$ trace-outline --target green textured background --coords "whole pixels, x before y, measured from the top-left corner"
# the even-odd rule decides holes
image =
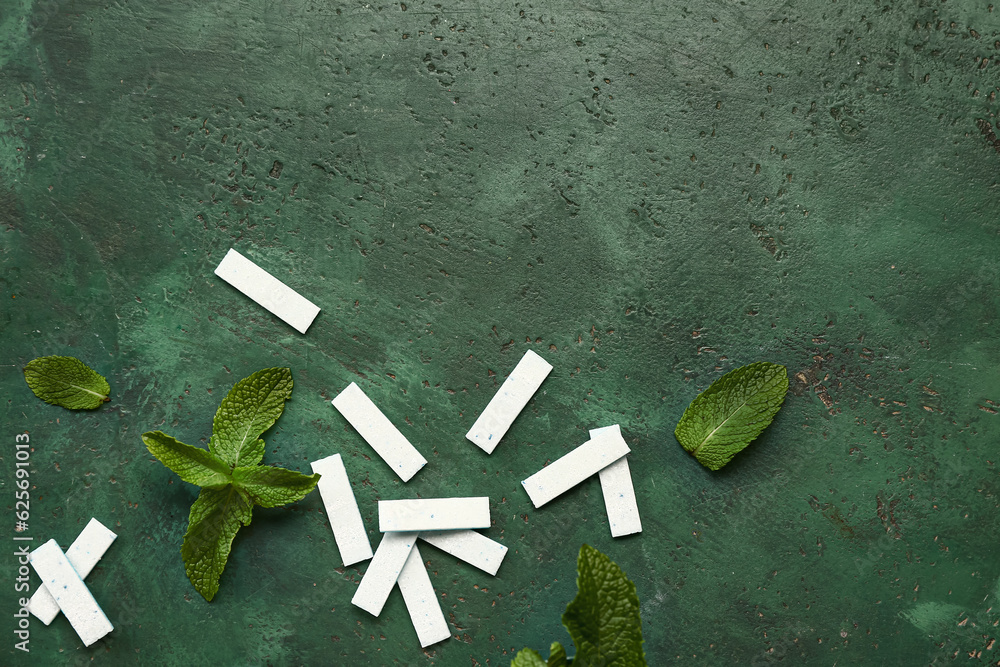
[[[0,557],[3,664],[373,664],[507,665],[516,649],[568,640],[559,616],[575,592],[575,557],[584,541],[611,555],[637,584],[651,664],[936,664],[1000,660],[997,441],[1000,432],[997,327],[1000,157],[976,120],[995,122],[1000,14],[988,1],[846,1],[371,4],[309,1],[0,0],[0,449],[4,536],[13,533],[13,437],[27,429],[33,445],[30,535],[67,545],[93,515],[120,535],[87,582],[117,630],[86,650],[65,620],[31,626],[31,660],[13,650],[15,557]],[[206,604],[187,582],[178,551],[195,490],[150,458],[138,435],[157,427],[191,443],[205,443],[217,404],[235,381],[264,366],[290,366],[296,390],[268,440],[265,462],[308,471],[308,460],[343,452],[373,541],[376,498],[489,494],[496,525],[486,533],[511,548],[497,579],[422,546],[454,638],[422,651],[396,592],[378,620],[349,605],[363,567],[342,569],[318,494],[286,509],[256,510],[253,525],[240,533],[215,602]],[[726,370],[763,358],[787,365],[792,385],[783,410],[762,437],[718,474],[703,469],[674,441],[673,428],[690,399]],[[612,541],[597,482],[590,482],[534,511],[519,481],[586,439],[587,429],[616,421],[627,436],[644,533]],[[430,460],[404,487],[328,403],[349,381],[356,381]],[[20,376],[23,363],[48,353],[77,355],[109,378],[114,399],[94,413],[72,413],[35,400]],[[492,457],[462,437],[526,349],[538,350],[556,368]],[[212,270],[233,246],[324,309],[302,337],[215,277]]]

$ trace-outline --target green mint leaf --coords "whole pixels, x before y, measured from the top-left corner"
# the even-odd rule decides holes
[[[320,477],[319,474],[308,475],[278,467],[255,466],[251,467],[236,467],[233,472],[233,483],[249,497],[254,503],[263,507],[276,507],[300,500],[314,489]]]
[[[240,466],[253,466],[258,465],[262,462],[265,452],[266,445],[264,439],[258,439],[253,442],[244,445],[240,459]]]
[[[211,451],[232,467],[260,464],[265,450],[260,442],[258,446],[258,437],[272,425],[282,413],[285,400],[290,397],[293,385],[291,373],[288,368],[268,368],[256,372],[235,384],[221,403],[213,422],[213,432],[209,446]]]
[[[578,559],[578,595],[567,607],[562,619],[577,649],[573,667],[637,667],[647,665],[642,647],[643,642],[638,598],[635,585],[611,559],[593,547],[583,544]]]
[[[547,667],[546,661],[542,659],[541,655],[536,651],[529,648],[523,648],[514,658],[511,663],[511,667]]]
[[[142,433],[142,439],[149,451],[168,468],[179,475],[183,481],[207,488],[220,488],[232,482],[229,466],[215,455],[206,450],[183,443],[160,431]]]
[[[110,387],[106,379],[81,361],[73,357],[55,356],[38,357],[29,362],[24,369],[25,380],[35,395],[45,402],[73,410],[97,408],[109,400]]]
[[[564,647],[558,642],[553,642],[550,647],[550,655],[548,660],[547,667],[567,667],[569,664]]]
[[[757,362],[736,369],[719,378],[693,400],[685,411],[675,430],[675,435],[680,444],[703,465],[711,470],[717,470],[725,465],[761,433],[781,407],[788,389],[787,373],[784,366],[767,362]]]
[[[559,642],[552,642],[550,649],[550,655],[548,661],[543,660],[540,654],[532,649],[528,648],[522,649],[511,662],[511,667],[568,667],[569,663],[566,655],[565,650]]]
[[[218,590],[220,578],[228,558],[233,540],[240,527],[250,524],[252,515],[252,502],[231,484],[221,489],[203,488],[191,508],[188,527],[181,550],[187,576],[196,589],[207,601],[211,601]]]

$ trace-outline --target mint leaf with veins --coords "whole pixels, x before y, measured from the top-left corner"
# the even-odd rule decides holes
[[[211,601],[217,592],[234,538],[240,528],[250,524],[253,506],[275,507],[299,500],[315,488],[320,474],[307,475],[277,467],[260,466],[265,452],[265,442],[258,437],[279,418],[292,389],[291,372],[286,368],[269,368],[257,372],[237,383],[223,400],[213,422],[213,432],[208,451],[183,443],[160,431],[143,433],[142,438],[150,452],[185,481],[203,487],[191,508],[188,527],[181,550],[189,580],[207,601]]]
[[[511,667],[547,667],[548,663],[544,660],[538,652],[529,648],[524,648],[515,656],[511,663]]]
[[[206,488],[220,488],[232,482],[231,470],[227,464],[209,451],[183,443],[160,431],[143,433],[142,438],[148,450],[168,468],[179,475],[183,481]]]
[[[99,407],[109,400],[110,387],[106,379],[77,358],[64,356],[48,356],[37,358],[29,362],[23,370],[26,382],[36,396],[46,402],[72,410],[93,409]]]
[[[550,647],[550,655],[548,660],[547,667],[566,667],[569,665],[564,647],[558,642],[553,642]]]
[[[550,655],[548,661],[544,660],[538,652],[529,648],[524,648],[516,655],[511,664],[511,667],[568,667],[571,663],[567,661],[565,650],[559,642],[553,642],[550,647]]]
[[[259,466],[237,467],[233,472],[233,484],[252,499],[254,504],[264,507],[275,507],[299,500],[314,489],[320,474],[306,475],[279,467]]]
[[[578,556],[578,594],[568,605],[562,619],[577,649],[576,656],[569,662],[565,650],[559,642],[552,642],[548,661],[543,660],[539,653],[529,648],[522,649],[511,662],[512,667],[646,667],[647,663],[644,655],[639,602],[635,585],[609,557],[585,543]]]
[[[294,384],[289,368],[269,368],[258,371],[236,383],[221,403],[213,421],[213,433],[209,445],[211,451],[233,467],[260,464],[265,450],[257,444],[258,437],[274,424],[283,411],[284,403],[290,396]]]
[[[233,539],[240,528],[251,523],[253,503],[231,484],[221,489],[202,489],[190,510],[188,528],[185,534],[181,552],[189,580],[207,601],[211,601],[218,590],[220,578],[229,556]]]
[[[635,585],[609,557],[585,543],[581,548],[578,558],[578,595],[567,607],[562,619],[577,649],[573,662],[574,667],[635,667],[647,665],[642,647],[643,642],[638,598]]]
[[[722,467],[759,435],[771,422],[783,403],[788,389],[787,371],[784,366],[768,362],[757,362],[733,370],[719,378],[693,400],[685,411],[675,429],[675,435],[680,444],[703,465],[713,471]]]

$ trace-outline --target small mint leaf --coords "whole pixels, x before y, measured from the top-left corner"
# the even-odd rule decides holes
[[[308,475],[278,467],[255,466],[251,467],[237,467],[233,472],[233,483],[249,497],[254,503],[263,507],[275,507],[298,501],[314,489],[320,477],[317,473]]]
[[[675,435],[680,444],[703,465],[711,470],[717,470],[727,464],[733,456],[753,441],[771,422],[783,403],[788,387],[786,367],[768,362],[757,362],[726,373],[695,398],[685,411],[675,430]]]
[[[206,450],[183,443],[160,431],[142,433],[142,439],[150,452],[168,468],[178,474],[183,481],[207,488],[220,488],[232,482],[229,466],[215,455]]]
[[[203,488],[191,508],[188,527],[181,550],[187,576],[196,589],[207,601],[211,601],[218,590],[220,578],[228,558],[233,540],[240,527],[250,524],[252,516],[252,502],[231,484],[221,489]]]
[[[546,663],[538,652],[529,648],[524,648],[515,656],[511,663],[511,667],[546,667]]]
[[[73,357],[59,356],[48,356],[37,358],[29,362],[24,369],[25,380],[35,395],[45,402],[73,410],[97,408],[109,400],[110,387],[106,379],[81,361]]]
[[[275,368],[262,369],[236,383],[221,403],[213,422],[213,431],[209,446],[211,451],[232,467],[260,464],[265,450],[258,439],[263,432],[270,428],[282,413],[285,400],[289,398],[293,387],[293,381],[289,368]]]
[[[569,665],[564,647],[558,642],[553,642],[550,647],[550,655],[547,663],[547,667],[566,667]]]
[[[609,557],[585,543],[581,548],[578,559],[578,594],[567,607],[562,619],[577,649],[573,667],[638,667],[647,665],[642,647],[643,642],[639,606],[635,585]]]

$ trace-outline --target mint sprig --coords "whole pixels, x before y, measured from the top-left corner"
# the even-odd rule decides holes
[[[585,543],[578,556],[578,595],[568,605],[562,619],[577,649],[575,657],[569,662],[564,648],[558,641],[551,644],[549,661],[544,660],[539,653],[528,647],[520,651],[511,663],[512,667],[564,667],[571,664],[575,667],[643,667],[647,665],[642,646],[643,642],[638,598],[635,585],[609,557]]]
[[[783,403],[788,387],[787,371],[784,366],[768,362],[757,362],[733,370],[719,378],[693,400],[685,411],[675,429],[675,435],[680,444],[703,465],[713,471],[722,467],[759,435],[771,422]]]
[[[253,505],[275,507],[300,500],[316,487],[320,474],[307,475],[282,468],[259,465],[264,457],[265,442],[259,438],[280,416],[294,384],[288,368],[269,368],[257,372],[237,383],[223,400],[215,416],[208,450],[185,444],[160,431],[143,433],[142,439],[150,452],[184,481],[203,487],[190,510],[188,527],[181,550],[188,578],[201,595],[210,602],[218,590],[220,578],[231,550],[232,542],[240,528],[251,523]]]
[[[34,394],[45,402],[73,410],[92,409],[99,407],[109,400],[110,387],[106,379],[77,358],[64,356],[47,356],[37,358],[29,362],[24,369],[25,380]]]

